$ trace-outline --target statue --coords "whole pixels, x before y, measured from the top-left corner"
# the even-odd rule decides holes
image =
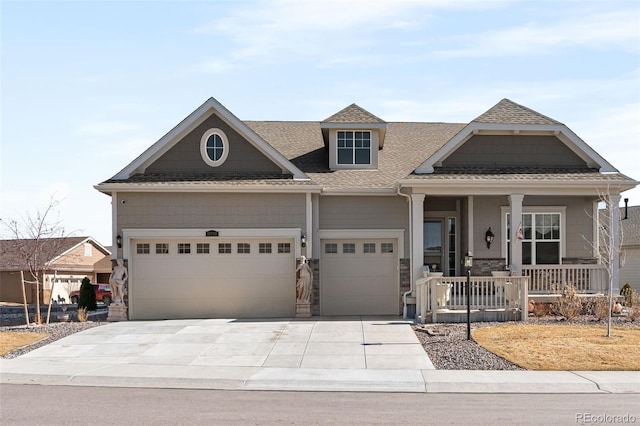
[[[117,259],[116,263],[110,276],[109,281],[112,291],[113,300],[115,304],[123,304],[124,296],[124,285],[128,277],[127,268],[123,266],[123,259]]]
[[[296,284],[296,292],[297,302],[311,303],[311,293],[313,277],[313,273],[310,267],[306,262],[306,256],[301,256],[299,265],[296,271],[298,278]]]

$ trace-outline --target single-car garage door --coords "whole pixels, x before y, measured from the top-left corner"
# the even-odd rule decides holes
[[[251,238],[213,239],[135,239],[131,241],[130,286],[131,319],[292,317],[295,312],[295,263],[292,239],[255,239]]]
[[[321,244],[321,310],[323,315],[397,315],[399,311],[399,280],[397,239],[322,239]]]

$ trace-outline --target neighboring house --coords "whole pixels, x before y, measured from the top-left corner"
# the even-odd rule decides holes
[[[55,302],[63,299],[69,303],[68,293],[79,288],[81,282],[84,277],[88,277],[93,282],[97,282],[99,273],[109,273],[111,252],[91,237],[44,238],[37,243],[33,240],[0,240],[0,301],[22,303],[23,297],[20,271],[22,271],[26,281],[34,281],[23,256],[17,255],[22,248],[33,249],[34,244],[42,244],[42,251],[51,267],[45,271],[38,271],[39,279],[41,283],[40,292],[41,302],[46,304],[50,300],[52,289]],[[34,303],[36,298],[36,290],[34,285],[25,286],[27,302]]]
[[[596,240],[598,195],[610,191],[614,198],[639,183],[619,172],[562,123],[505,99],[469,123],[387,122],[354,104],[321,121],[241,121],[212,97],[112,178],[95,187],[112,198],[113,255],[126,260],[129,270],[129,319],[232,317],[290,317],[295,314],[295,262],[304,254],[314,270],[313,313],[317,315],[399,315],[405,305],[415,304],[414,287],[425,263],[449,276],[465,275],[462,261],[466,252],[474,252],[473,275],[485,275],[509,265],[515,275],[548,265],[559,267],[597,262],[597,250],[587,242]],[[484,241],[490,227],[495,239],[490,246]],[[510,217],[522,218],[510,227]]]
[[[640,206],[632,206],[627,208],[627,214],[625,219],[625,208],[620,208],[622,234],[621,255],[623,261],[619,274],[619,283],[620,289],[624,284],[629,283],[636,292],[640,292]]]

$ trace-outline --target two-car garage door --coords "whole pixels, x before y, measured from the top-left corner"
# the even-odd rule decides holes
[[[131,241],[131,282],[129,299],[132,319],[195,318],[245,318],[268,317],[293,317],[295,308],[295,262],[293,246],[293,239],[263,238],[196,239],[192,238],[172,239],[135,239]]]

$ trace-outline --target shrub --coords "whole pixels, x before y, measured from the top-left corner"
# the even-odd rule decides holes
[[[561,296],[554,300],[552,307],[554,313],[563,317],[567,320],[571,320],[580,315],[582,308],[582,301],[578,296],[575,288],[572,283],[567,283],[561,291]]]
[[[608,318],[609,308],[609,302],[608,297],[603,296],[599,296],[593,300],[593,314],[598,322],[607,318]]]
[[[632,292],[631,299],[632,297],[632,303],[627,309],[627,317],[633,321],[637,321],[640,317],[640,294],[637,292]]]
[[[633,296],[634,292],[630,284],[626,283],[620,290],[620,295],[623,295],[625,298],[625,306],[629,307],[632,306],[633,302]]]
[[[534,304],[534,312],[533,312],[536,317],[540,317],[544,316],[549,315],[550,311],[549,304],[547,303],[542,302],[538,302]]]
[[[79,297],[78,304],[78,309],[82,308],[86,308],[89,312],[97,309],[97,305],[95,292],[93,286],[92,286],[88,277],[85,277],[82,281]]]

